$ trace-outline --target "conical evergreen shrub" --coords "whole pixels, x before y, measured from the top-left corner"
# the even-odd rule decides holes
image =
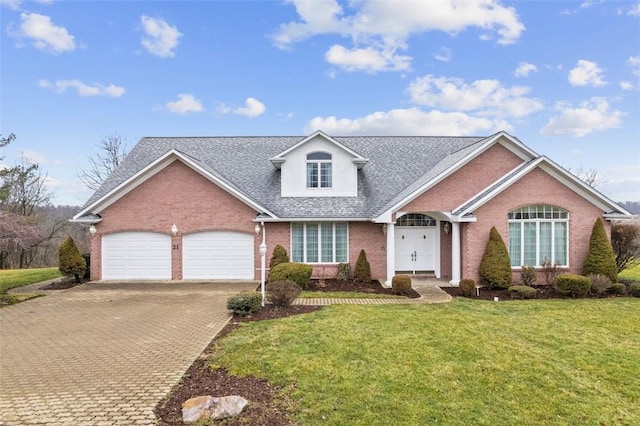
[[[490,236],[485,249],[481,262],[479,272],[481,284],[496,289],[505,289],[512,285],[512,273],[509,255],[505,244],[501,236],[495,227],[491,227]]]
[[[362,249],[358,257],[353,275],[356,282],[362,282],[366,283],[371,282],[371,274],[370,265],[367,260],[366,255],[364,249]]]
[[[285,248],[281,245],[276,245],[274,248],[272,257],[270,261],[269,267],[270,269],[281,263],[285,263],[289,262],[289,257]]]
[[[584,260],[582,267],[582,275],[587,276],[590,274],[599,274],[607,276],[613,283],[618,282],[617,267],[614,251],[605,231],[603,219],[598,218],[593,225],[588,252]]]
[[[84,276],[86,269],[86,262],[85,260],[79,251],[72,237],[68,237],[61,245],[59,249],[59,271],[64,275],[74,275],[77,283],[81,283],[81,277]]]

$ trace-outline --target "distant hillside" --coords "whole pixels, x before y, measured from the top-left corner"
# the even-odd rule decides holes
[[[618,204],[626,209],[630,212],[635,215],[640,215],[640,201],[628,201],[624,202],[619,202]]]

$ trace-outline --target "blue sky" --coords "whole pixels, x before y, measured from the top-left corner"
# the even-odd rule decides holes
[[[41,164],[57,204],[82,205],[91,194],[76,177],[103,137],[119,133],[131,146],[143,136],[304,135],[320,128],[331,135],[488,135],[504,129],[566,168],[596,169],[602,181],[597,189],[616,201],[640,201],[640,2],[636,1],[433,1],[358,0],[270,1],[36,1],[0,0],[0,131],[4,137],[13,132],[18,139],[3,151],[5,165],[18,162],[22,156]]]

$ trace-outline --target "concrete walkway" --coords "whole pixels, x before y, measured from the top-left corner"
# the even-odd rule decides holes
[[[299,298],[295,300],[293,304],[298,305],[320,305],[347,304],[372,305],[395,304],[432,304],[449,302],[453,298],[439,287],[446,282],[433,279],[422,279],[412,278],[412,288],[422,296],[415,299],[361,299],[355,298],[351,299],[347,298]]]
[[[256,283],[89,283],[65,290],[48,292],[47,296],[0,309],[0,425],[58,425],[62,426],[155,425],[154,407],[180,379],[187,369],[228,321],[230,317],[225,305],[228,297],[241,291],[255,289]]]

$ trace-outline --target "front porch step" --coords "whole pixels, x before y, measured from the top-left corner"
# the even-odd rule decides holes
[[[404,274],[408,275],[412,278],[419,279],[436,279],[436,274],[432,271],[416,271],[414,274],[413,271],[397,271],[396,274]]]

